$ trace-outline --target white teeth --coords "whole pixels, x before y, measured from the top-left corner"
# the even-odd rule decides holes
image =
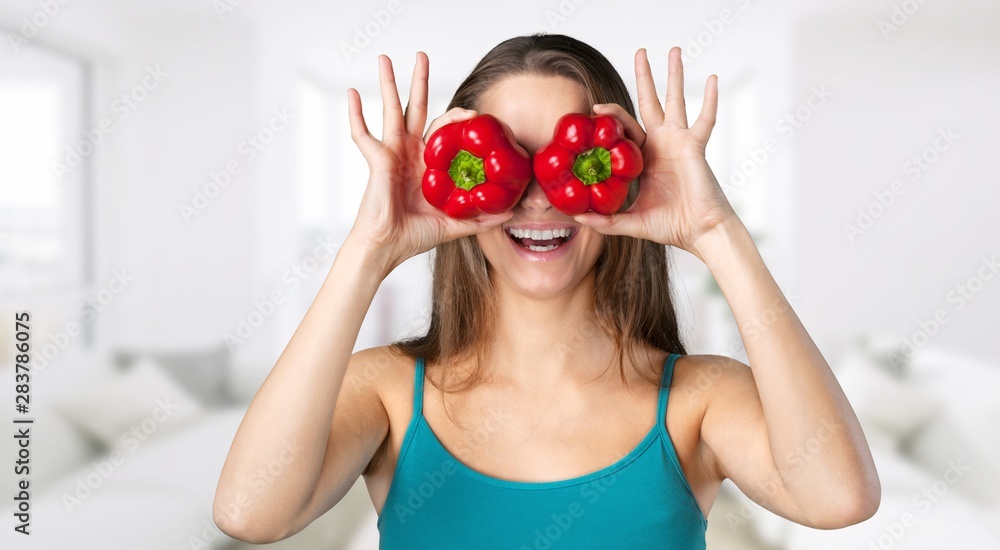
[[[557,245],[539,246],[531,245],[527,247],[533,251],[540,252],[544,252],[552,250],[558,247]]]
[[[562,228],[551,230],[546,230],[542,231],[514,228],[510,228],[509,231],[515,237],[520,239],[525,238],[529,238],[533,240],[546,240],[554,238],[568,237],[572,233],[572,228]]]

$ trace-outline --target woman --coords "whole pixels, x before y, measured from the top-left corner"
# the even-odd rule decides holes
[[[827,363],[786,301],[706,162],[704,154],[717,111],[717,78],[708,78],[702,112],[690,127],[685,114],[680,49],[669,51],[666,101],[659,103],[645,49],[634,56],[641,126],[625,85],[606,58],[583,42],[561,35],[531,35],[506,40],[487,54],[458,89],[447,112],[426,130],[428,58],[418,52],[406,110],[402,108],[389,58],[379,56],[384,123],[380,142],[368,132],[357,91],[348,90],[352,136],[369,164],[371,174],[356,221],[310,309],[250,406],[227,458],[215,500],[216,523],[229,535],[251,542],[273,542],[298,532],[337,503],[362,474],[375,506],[383,548],[704,548],[707,516],[723,479],[729,478],[756,503],[792,521],[822,529],[843,527],[868,519],[879,506],[880,486],[870,452],[856,418]],[[567,112],[613,114],[643,151],[645,168],[620,212],[607,217],[593,212],[570,217],[556,210],[533,179],[512,211],[465,220],[450,219],[427,204],[421,194],[422,152],[427,136],[444,124],[487,112],[509,125],[520,146],[533,153],[551,138],[555,121]],[[707,263],[741,328],[764,315],[769,325],[742,333],[750,365],[717,355],[687,355],[680,338],[667,275],[666,245],[684,249]],[[427,335],[351,354],[358,332],[380,282],[401,262],[435,247],[432,320]],[[550,252],[528,252],[509,230],[567,228],[572,234]]]

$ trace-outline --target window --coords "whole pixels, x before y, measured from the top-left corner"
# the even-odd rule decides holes
[[[86,67],[81,61],[31,45],[22,45],[17,52],[9,48],[0,48],[0,292],[81,287],[85,281],[88,241],[88,231],[86,209],[88,155],[92,153],[84,128]],[[73,167],[60,173],[56,166],[67,163]]]

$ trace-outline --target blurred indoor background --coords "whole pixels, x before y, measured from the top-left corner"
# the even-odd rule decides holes
[[[501,4],[398,0],[250,2],[231,0],[124,1],[0,0],[0,315],[0,370],[7,418],[14,418],[14,311],[30,311],[33,350],[32,537],[13,533],[15,438],[2,437],[3,548],[248,549],[215,529],[210,510],[218,475],[243,412],[304,314],[352,223],[367,179],[366,164],[349,137],[345,89],[358,88],[373,133],[381,127],[376,58],[382,52],[392,57],[404,98],[417,49],[429,53],[432,118],[443,111],[457,85],[492,46],[511,36],[543,31],[569,34],[595,46],[613,62],[634,94],[633,53],[648,48],[662,98],[668,48],[679,44],[684,50],[688,109],[694,119],[707,75],[719,74],[721,102],[708,160],[757,242],[771,271],[835,371],[865,427],[882,480],[882,506],[871,520],[839,531],[818,531],[794,524],[756,506],[727,481],[709,518],[710,549],[1000,549],[1000,288],[1000,183],[989,155],[1000,149],[1000,3],[926,0],[718,0],[662,3],[588,0],[509,1]],[[690,353],[724,354],[746,361],[732,316],[703,264],[675,249],[673,272]],[[356,342],[359,350],[422,331],[429,315],[429,254],[400,265],[380,289]],[[361,480],[342,502],[304,531],[271,547],[285,549],[376,548],[375,512]]]

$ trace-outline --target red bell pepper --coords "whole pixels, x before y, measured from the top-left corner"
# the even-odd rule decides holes
[[[425,170],[422,181],[422,190],[427,202],[454,218],[468,218],[481,213],[500,213],[511,209],[520,198],[532,176],[532,166],[529,154],[517,143],[509,127],[491,115],[482,114],[466,120],[447,124],[434,132],[429,138],[424,151]]]
[[[552,140],[535,153],[533,164],[535,176],[550,203],[565,214],[572,216],[591,210],[607,215],[617,212],[627,198],[628,186],[643,171],[642,153],[635,143],[624,137],[622,124],[612,115],[593,116],[577,113],[569,113],[560,118],[556,125]]]

